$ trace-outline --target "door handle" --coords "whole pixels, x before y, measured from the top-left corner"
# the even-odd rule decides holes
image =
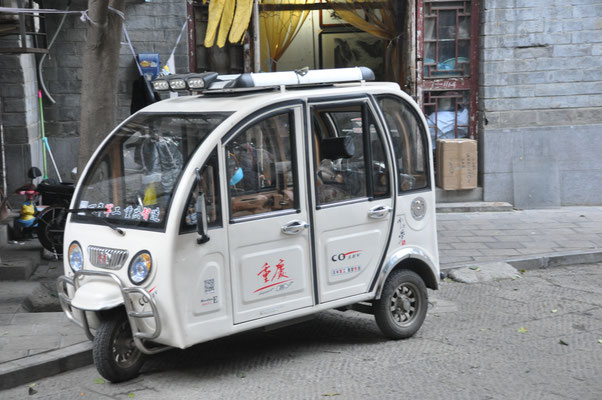
[[[290,222],[283,226],[282,227],[282,231],[284,234],[293,235],[300,233],[303,230],[309,227],[309,225],[307,222],[299,220],[295,220]]]
[[[378,206],[371,208],[368,213],[368,217],[375,219],[381,219],[388,215],[392,210],[392,208],[387,206]]]

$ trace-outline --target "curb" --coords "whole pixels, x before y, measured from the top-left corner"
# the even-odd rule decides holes
[[[0,365],[0,390],[8,389],[40,379],[85,366],[92,364],[92,342],[83,342],[81,343],[50,351],[10,361]]]
[[[505,262],[520,270],[526,270],[545,269],[575,264],[585,264],[602,262],[602,249],[588,251],[581,251],[559,252],[543,254],[529,257],[511,258],[504,260],[500,260],[500,262]],[[476,262],[450,266],[441,268],[442,274],[447,275],[447,271],[483,263],[490,263],[490,261],[484,262]]]
[[[440,214],[447,213],[460,213],[483,212],[509,212],[514,211],[512,204],[505,202],[457,202],[455,203],[436,203],[436,213]]]

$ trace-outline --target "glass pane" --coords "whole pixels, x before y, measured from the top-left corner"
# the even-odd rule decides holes
[[[436,19],[434,18],[425,18],[424,33],[424,39],[427,40],[435,40],[436,38],[435,32],[436,24]]]
[[[443,70],[452,69],[449,64],[456,61],[450,61],[455,59],[455,41],[440,42],[440,40],[439,45],[438,60],[439,62],[438,69]]]
[[[201,168],[202,172],[202,187],[199,187],[197,182],[193,185],[185,211],[182,218],[180,233],[191,232],[196,231],[197,223],[197,215],[195,209],[196,201],[200,189],[205,196],[206,208],[208,227],[222,227],[220,200],[218,167],[217,154],[215,150],[205,165]]]
[[[265,119],[237,135],[226,147],[227,170],[228,174],[227,178],[231,204],[232,218],[294,208],[296,187],[293,171],[294,165],[292,149],[292,114],[286,113]]]
[[[420,121],[416,113],[402,100],[396,97],[382,96],[378,99],[386,121],[387,126],[392,137],[393,146],[398,169],[398,189],[399,193],[415,189],[419,189],[428,187],[428,170],[427,166],[428,158],[426,157],[425,148],[426,133],[421,128]]]
[[[367,197],[366,179],[364,153],[364,147],[361,105],[335,110],[320,110],[314,113],[314,123],[315,133],[314,138],[317,156],[316,165],[316,188],[318,204],[324,204],[364,197]]]
[[[459,63],[468,63],[470,47],[470,41],[468,40],[459,40],[458,43],[458,57]]]
[[[458,38],[461,39],[469,39],[470,37],[470,17],[468,16],[466,17],[459,17]]]
[[[100,218],[110,220],[118,225],[139,226],[147,228],[160,228],[164,226],[176,184],[185,165],[198,146],[231,113],[212,113],[210,114],[140,114],[123,125],[110,139],[99,153],[85,177],[76,202],[78,208],[103,208],[107,210],[90,213],[78,213],[72,218],[92,222]]]
[[[428,43],[424,43],[424,48],[425,56],[424,60],[425,66],[430,65],[435,66],[435,56],[436,46],[434,42],[430,42]]]
[[[439,26],[438,35],[439,40],[452,39],[456,38],[456,10],[442,10],[438,12],[439,16]]]
[[[386,154],[386,149],[384,145],[382,137],[378,133],[375,125],[371,117],[370,130],[369,128],[371,147],[372,161],[373,191],[374,197],[376,198],[389,196],[389,171]]]

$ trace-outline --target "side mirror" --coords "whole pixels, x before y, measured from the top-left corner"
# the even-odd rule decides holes
[[[199,187],[198,193],[195,205],[195,210],[197,222],[197,232],[200,237],[196,239],[198,244],[202,244],[208,242],[210,239],[208,235],[208,231],[205,196],[201,189],[202,185],[201,171],[197,167],[196,171],[197,179],[197,183]]]

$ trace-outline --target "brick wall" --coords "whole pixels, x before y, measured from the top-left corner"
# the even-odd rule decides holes
[[[602,157],[591,149],[602,150],[602,0],[481,0],[481,51],[479,103],[484,199],[510,201],[523,207],[581,204],[602,204]]]

